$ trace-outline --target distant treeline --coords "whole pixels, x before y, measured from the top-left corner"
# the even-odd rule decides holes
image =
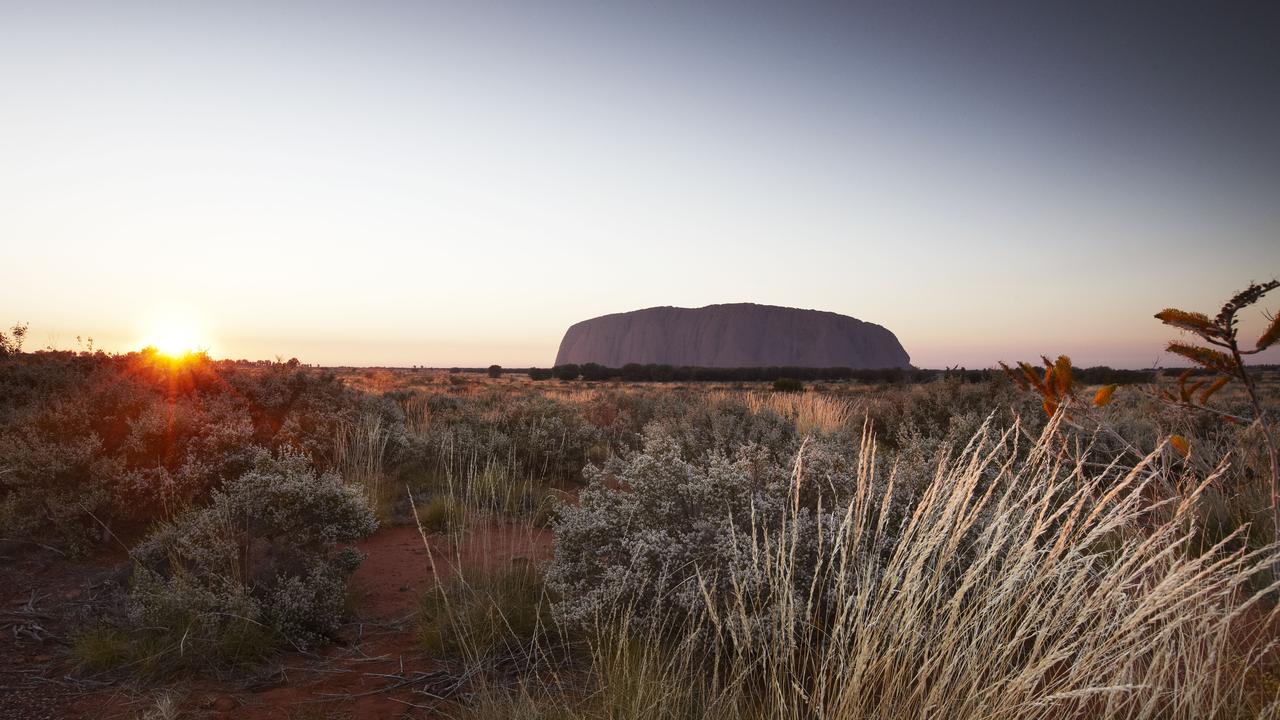
[[[983,382],[999,374],[999,370],[954,368],[946,369],[889,368],[877,369],[790,367],[717,368],[630,363],[619,368],[610,368],[594,363],[561,365],[550,368],[530,368],[525,371],[533,381],[547,379],[596,381],[617,380],[632,382],[769,382],[785,378],[806,381],[854,381],[866,384],[909,384],[924,383],[943,378],[972,383]],[[1154,377],[1153,371],[1116,369],[1100,366],[1075,370],[1077,382],[1088,384],[1127,384],[1151,382]]]

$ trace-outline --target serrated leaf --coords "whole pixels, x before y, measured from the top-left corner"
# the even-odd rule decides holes
[[[1263,350],[1268,348],[1280,339],[1280,314],[1271,317],[1271,322],[1267,329],[1258,340],[1256,346],[1258,350]]]
[[[1234,360],[1224,353],[1208,348],[1190,345],[1184,343],[1170,342],[1165,350],[1188,359],[1204,368],[1234,375],[1237,369]]]
[[[1224,333],[1207,316],[1202,313],[1185,311],[1174,308],[1166,308],[1155,315],[1155,318],[1161,320],[1164,324],[1207,337],[1223,337]]]
[[[1229,382],[1231,378],[1227,376],[1220,376],[1202,392],[1199,400],[1202,405],[1206,404],[1211,397]]]

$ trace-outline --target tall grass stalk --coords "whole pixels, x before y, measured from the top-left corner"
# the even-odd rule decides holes
[[[419,438],[426,438],[432,422],[432,415],[429,402],[429,396],[424,393],[416,392],[411,394],[400,403],[405,417],[405,430],[412,436]]]
[[[340,424],[336,432],[334,451],[335,465],[344,479],[350,483],[359,484],[364,490],[366,498],[371,508],[379,509],[383,507],[382,497],[383,463],[386,450],[390,437],[388,428],[384,426],[381,416],[371,413],[363,413],[356,422]]]
[[[436,464],[434,481],[442,495],[453,498],[469,511],[482,512],[496,512],[519,516],[537,511],[546,500],[546,462],[531,471],[521,472],[521,468],[533,466],[533,462],[517,455],[519,445],[514,443],[506,453],[483,452],[478,446],[460,446],[452,433],[444,433],[436,446]]]
[[[551,621],[551,600],[546,591],[537,559],[540,531],[527,520],[504,527],[470,526],[458,523],[448,527],[446,534],[448,553],[437,553],[410,491],[410,505],[432,569],[432,581],[422,598],[419,616],[419,641],[430,653],[462,662],[465,677],[475,677],[503,666],[522,672],[539,666],[549,648],[563,646],[563,641],[549,642],[546,637],[555,629]],[[467,505],[464,497],[458,508],[466,514],[480,514],[489,509],[483,506]]]

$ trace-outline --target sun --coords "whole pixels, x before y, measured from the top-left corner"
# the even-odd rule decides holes
[[[144,338],[145,345],[155,348],[161,354],[176,358],[192,353],[208,350],[209,344],[198,320],[190,314],[173,310],[167,310],[156,313],[148,324],[148,328]]]

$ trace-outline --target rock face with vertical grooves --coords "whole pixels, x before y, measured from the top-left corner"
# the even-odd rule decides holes
[[[615,368],[631,363],[702,367],[848,367],[860,369],[909,368],[909,356],[892,332],[881,326],[831,312],[744,303],[712,305],[695,309],[664,306],[602,316],[573,324],[566,332],[556,357],[556,365],[594,363]]]

